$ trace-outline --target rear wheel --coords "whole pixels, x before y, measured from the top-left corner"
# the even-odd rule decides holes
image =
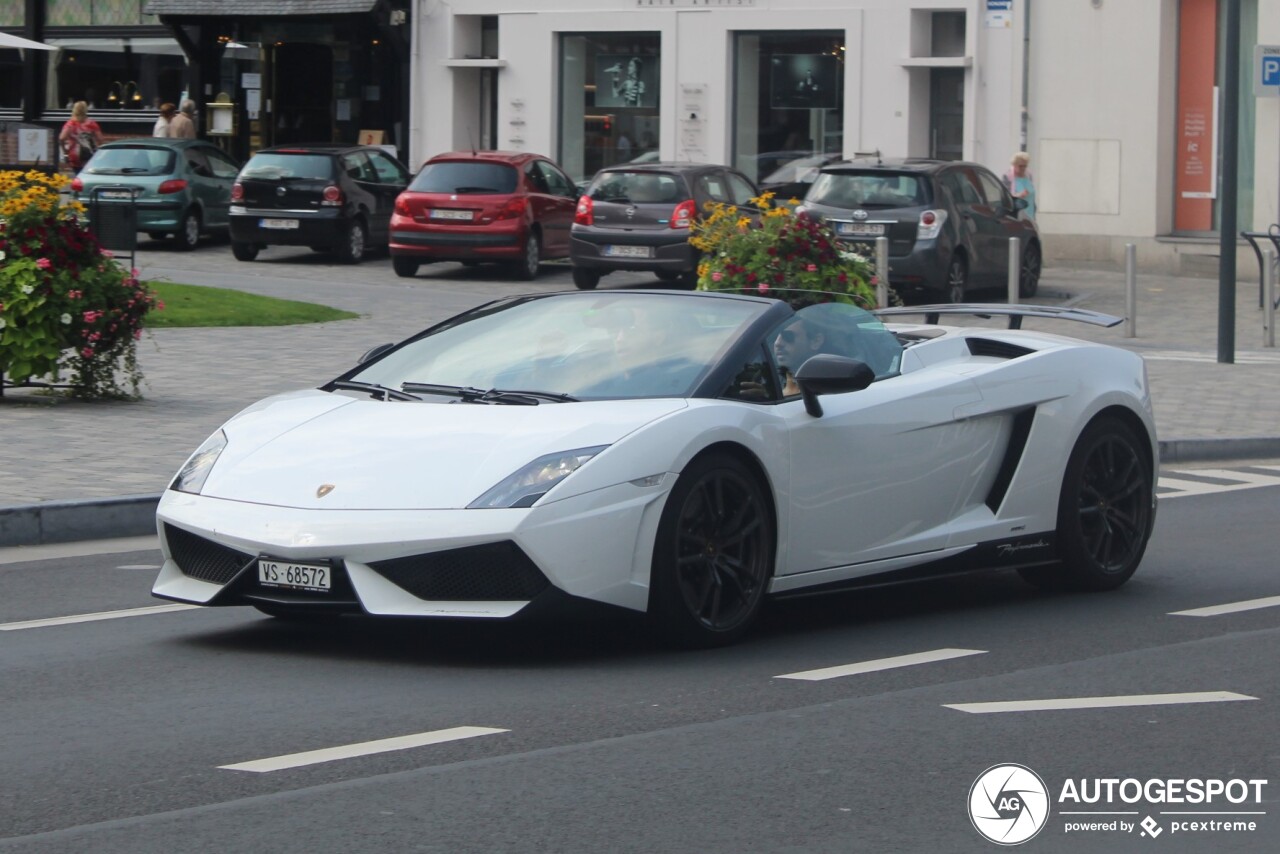
[[[346,264],[355,264],[360,262],[365,254],[366,242],[366,231],[363,222],[358,219],[353,219],[346,225],[336,251],[339,262]]]
[[[946,296],[949,303],[956,304],[965,302],[967,286],[967,267],[964,257],[958,254],[952,257],[948,269],[946,287]]]
[[[201,228],[201,221],[198,211],[191,209],[183,214],[178,230],[173,235],[174,244],[177,249],[185,251],[193,250],[198,246]]]
[[[648,615],[659,632],[670,641],[685,647],[707,647],[728,644],[742,636],[759,612],[773,570],[775,545],[774,520],[763,488],[755,475],[732,455],[712,454],[697,459],[682,472],[664,507],[656,537],[651,573]]]
[[[1019,296],[1023,298],[1033,297],[1037,294],[1042,263],[1041,250],[1037,244],[1031,243],[1023,254],[1020,273],[1019,286]]]
[[[255,260],[260,250],[260,246],[252,243],[233,241],[231,245],[233,254],[236,259],[240,261],[250,262]]]
[[[411,278],[415,276],[418,271],[420,266],[420,262],[412,258],[403,256],[392,256],[392,263],[395,274],[400,277]]]
[[[573,282],[578,289],[587,290],[595,289],[598,285],[601,277],[599,273],[594,271],[575,267],[572,271]]]
[[[515,268],[516,277],[521,280],[528,281],[534,280],[538,275],[541,258],[541,247],[538,231],[531,230],[527,237],[522,258]]]

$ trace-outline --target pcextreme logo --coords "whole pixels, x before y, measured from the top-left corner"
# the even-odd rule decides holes
[[[1096,840],[1098,834],[1120,834],[1155,840],[1167,831],[1170,838],[1190,834],[1220,835],[1255,832],[1267,813],[1261,808],[1266,779],[1183,777],[1137,779],[1132,777],[1068,777],[1063,781],[1056,798],[1060,832],[1056,824],[1051,832],[1085,836]],[[1009,847],[1031,840],[1049,823],[1052,800],[1043,778],[1026,766],[1007,762],[985,770],[969,789],[968,812],[974,827],[986,840]]]

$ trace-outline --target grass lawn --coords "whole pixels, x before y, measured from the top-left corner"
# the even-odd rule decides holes
[[[166,282],[145,282],[165,305],[164,310],[149,312],[145,320],[145,328],[240,326],[279,326],[358,318],[357,314],[311,303],[266,297],[233,290]]]

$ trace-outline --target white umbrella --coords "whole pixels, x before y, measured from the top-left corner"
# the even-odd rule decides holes
[[[2,32],[0,32],[0,48],[32,49],[39,50],[57,50],[57,47],[19,37]]]

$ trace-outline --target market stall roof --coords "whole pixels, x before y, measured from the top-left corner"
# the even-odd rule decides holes
[[[54,46],[8,34],[4,32],[0,32],[0,48],[32,49],[37,50],[55,50],[58,49]]]

